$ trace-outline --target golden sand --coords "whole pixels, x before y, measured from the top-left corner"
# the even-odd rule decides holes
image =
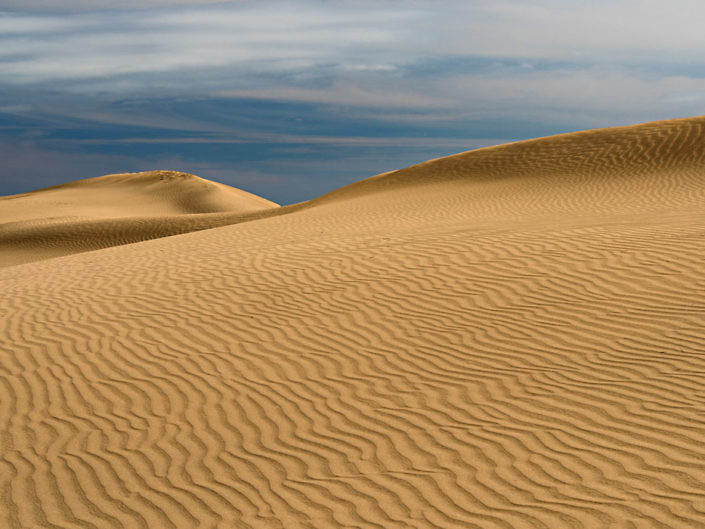
[[[180,173],[160,172],[101,177],[0,200],[0,316],[0,527],[5,528],[528,528],[705,528],[705,117],[555,136],[473,151],[370,178],[301,205],[282,208],[246,193]]]

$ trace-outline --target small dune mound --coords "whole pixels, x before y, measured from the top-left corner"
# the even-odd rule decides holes
[[[67,183],[23,194],[0,198],[0,266],[15,264],[194,231],[236,222],[242,218],[279,207],[275,203],[247,192],[186,173],[160,170],[136,173],[114,174]]]
[[[135,173],[113,174],[71,182],[19,195],[1,198],[0,222],[43,220],[50,218],[82,218],[97,219],[145,216],[229,212],[248,213],[278,206],[265,199],[238,189],[204,179],[188,173],[160,170]]]

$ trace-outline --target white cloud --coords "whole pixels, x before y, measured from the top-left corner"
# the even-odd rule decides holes
[[[387,71],[427,57],[480,56],[609,63],[652,60],[701,61],[705,47],[699,22],[705,18],[705,3],[693,0],[674,0],[667,4],[651,0],[591,1],[520,1],[516,0],[424,2],[360,2],[299,0],[290,2],[230,2],[225,4],[192,6],[197,2],[179,2],[189,5],[144,11],[98,12],[63,14],[0,14],[0,54],[4,81],[30,82],[49,79],[97,77],[114,74],[173,71],[186,68],[246,66],[258,70],[302,69],[322,64],[335,64],[346,70]],[[140,3],[141,6],[173,5],[169,0]],[[102,2],[75,2],[76,6],[100,6]]]
[[[455,118],[523,115],[566,116],[577,108],[586,115],[627,121],[633,117],[699,113],[705,87],[694,71],[705,72],[705,44],[699,22],[705,18],[705,3],[694,0],[674,0],[667,4],[651,0],[583,1],[535,0],[488,0],[431,2],[427,0],[331,1],[297,0],[288,2],[248,1],[205,5],[213,2],[157,0],[139,3],[148,10],[126,9],[136,3],[122,3],[123,11],[95,11],[113,2],[75,1],[62,5],[91,11],[59,14],[0,14],[0,85],[17,86],[39,84],[89,95],[104,94],[166,93],[200,97],[224,95],[377,107],[453,110]],[[491,69],[459,71],[443,69],[454,59],[472,57],[498,61]],[[428,61],[436,64],[434,74],[422,71]],[[33,1],[24,6],[39,8],[49,4]],[[0,7],[11,7],[12,2],[0,0]]]
[[[252,6],[225,5],[199,9],[189,8],[136,12],[59,15],[34,15],[0,14],[0,63],[2,67],[2,81],[19,83],[90,78],[136,73],[177,71],[213,67],[245,67],[258,71],[300,70],[317,64],[338,65],[367,70],[389,70],[391,59],[398,61],[404,53],[384,51],[395,43],[410,40],[405,24],[421,14],[410,11],[399,12],[341,7],[333,9],[307,4],[272,4]]]
[[[701,58],[705,45],[702,35],[702,21],[705,17],[705,3],[699,0],[673,0],[669,2],[658,0],[593,0],[589,1],[542,0],[482,0],[455,4],[456,16],[447,18],[443,34],[443,43],[437,48],[438,52],[453,54],[469,53],[482,55],[580,60],[619,60],[640,58]],[[680,53],[681,57],[674,57],[672,53]]]
[[[58,2],[54,0],[0,0],[0,10],[20,12],[32,11],[59,12],[88,10],[93,11],[97,10],[134,9],[141,9],[168,6],[199,5],[220,3],[224,0],[121,0],[117,2],[113,0],[62,0]]]

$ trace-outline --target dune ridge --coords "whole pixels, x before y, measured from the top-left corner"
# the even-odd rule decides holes
[[[2,268],[0,282],[0,527],[419,528],[693,528],[705,525],[705,118],[692,118],[541,139],[460,154],[365,180],[288,210],[270,209],[252,221]]]
[[[278,204],[241,190],[186,173],[171,171],[147,171],[149,172],[116,174],[71,182],[22,194],[0,198],[0,266],[18,264],[113,246],[232,224],[251,218],[256,218],[261,212],[278,208]]]
[[[589,214],[629,214],[630,208],[657,207],[664,211],[681,206],[682,199],[677,193],[688,193],[688,186],[698,186],[699,164],[702,160],[702,118],[684,118],[672,120],[564,134],[474,150],[374,176],[343,187],[310,201],[281,208],[264,198],[189,174],[170,171],[157,171],[108,175],[59,185],[24,194],[0,198],[0,267],[229,225],[359,198],[385,201],[388,189],[398,197],[411,193],[418,199],[417,187],[424,186],[426,193],[434,193],[434,186],[444,195],[449,184],[456,183],[468,196],[468,207],[477,207],[476,216],[484,218],[494,209],[506,221],[508,209],[513,209],[516,217],[540,214],[543,206],[548,205],[548,215],[556,215],[559,209],[572,216],[588,207],[599,207],[600,211],[590,210]],[[575,186],[586,182],[591,188],[582,204],[559,204],[546,200],[562,186]],[[652,182],[656,174],[678,167],[679,189],[668,186],[669,193],[660,195]],[[633,201],[634,190],[639,193],[637,202]],[[572,196],[571,201],[582,200],[580,196]]]

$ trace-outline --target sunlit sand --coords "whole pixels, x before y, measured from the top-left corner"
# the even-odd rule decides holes
[[[468,152],[369,178],[305,203],[286,207],[194,176],[165,171],[107,176],[0,199],[0,528],[378,528],[705,528],[705,118],[691,118],[548,137]]]

